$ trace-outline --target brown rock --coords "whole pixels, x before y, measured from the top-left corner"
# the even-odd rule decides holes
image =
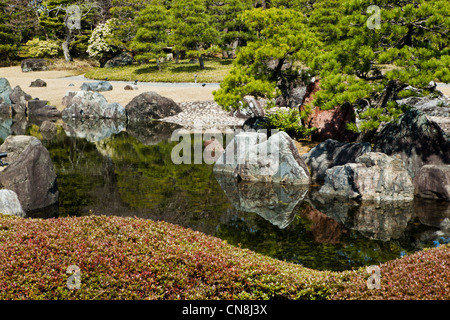
[[[0,147],[0,152],[6,152],[8,165],[0,171],[0,187],[14,191],[18,196],[20,203],[26,212],[47,207],[58,202],[59,194],[56,181],[56,173],[48,151],[37,138],[29,136],[18,135],[20,136],[9,136]]]
[[[415,177],[413,181],[415,189],[415,195],[423,198],[440,199],[450,201],[450,165],[425,165],[420,168],[418,173]]]
[[[161,96],[155,92],[150,91],[141,94],[132,99],[132,101],[125,107],[128,117],[130,121],[152,120],[156,120],[175,115],[183,110],[171,99]]]

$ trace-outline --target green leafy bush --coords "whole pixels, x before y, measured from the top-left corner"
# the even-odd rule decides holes
[[[31,58],[52,58],[57,57],[61,54],[62,50],[61,46],[61,42],[56,40],[42,40],[38,38],[33,38],[35,39],[29,40],[26,44],[26,49],[27,55]]]
[[[303,138],[310,136],[318,128],[306,128],[302,123],[302,119],[300,113],[297,109],[291,109],[287,110],[283,109],[280,109],[275,112],[271,113],[268,117],[268,127],[272,129],[274,128],[287,133],[294,139]]]

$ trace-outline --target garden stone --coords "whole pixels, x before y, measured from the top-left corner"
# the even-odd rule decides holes
[[[237,165],[235,173],[239,178],[245,181],[261,181],[286,184],[302,185],[311,183],[311,179],[308,168],[304,161],[300,156],[294,142],[287,133],[280,131],[261,143],[255,145],[251,145],[243,157],[243,163]]]
[[[97,82],[86,82],[82,84],[81,89],[81,90],[86,91],[94,91],[98,92],[103,91],[109,91],[113,90],[113,87],[110,82],[106,81],[101,81]]]
[[[22,61],[21,66],[22,72],[45,71],[48,71],[48,64],[47,60],[43,59],[36,59],[32,58],[34,59],[26,59]]]
[[[371,147],[369,143],[365,142],[363,143],[346,143],[331,139],[328,139],[312,149],[307,153],[301,156],[311,170],[311,176],[313,180],[321,181],[325,179],[326,174],[326,170],[335,166],[355,162],[356,158],[363,154],[371,151]]]
[[[107,61],[104,66],[105,68],[118,67],[132,65],[133,63],[133,58],[129,53],[125,52],[122,53]]]
[[[141,94],[133,98],[125,107],[128,117],[129,121],[148,121],[161,119],[166,117],[173,116],[183,111],[182,110],[177,103],[175,103],[172,99],[161,96],[155,92],[150,91]]]
[[[63,98],[62,104],[66,106],[62,113],[62,118],[93,119],[127,119],[125,108],[118,103],[113,103],[109,104],[104,96],[97,92],[89,91],[78,91],[76,92],[68,92]]]
[[[44,139],[48,140],[52,140],[55,136],[57,132],[57,127],[55,123],[51,121],[47,120],[43,121],[39,129]]]
[[[412,179],[417,174],[422,166],[428,164],[443,165],[450,164],[450,141],[440,126],[434,122],[429,120],[424,113],[417,109],[413,109],[405,113],[396,121],[386,124],[380,132],[375,140],[373,151],[382,152],[388,155],[399,155],[404,162],[409,173]]]
[[[415,195],[423,198],[440,199],[450,201],[450,165],[425,165],[421,167],[418,173],[415,177],[413,181],[415,188]]]
[[[9,81],[5,78],[0,78],[0,103],[7,105],[11,105],[10,95],[12,91]]]
[[[0,212],[1,214],[18,216],[19,217],[25,217],[26,215],[24,211],[23,210],[17,195],[14,191],[9,190],[5,189],[1,189],[0,192]]]
[[[21,115],[25,115],[27,112],[27,108],[28,102],[32,99],[31,95],[27,94],[22,90],[20,86],[16,86],[12,91],[9,97],[11,101],[12,105],[12,111],[13,115],[17,114]]]
[[[385,154],[377,152],[370,152],[362,155],[357,158],[355,163],[350,163],[340,166],[336,166],[326,170],[325,182],[319,192],[325,194],[334,195],[347,198],[354,199],[376,201],[412,201],[414,197],[414,186],[403,161],[398,158],[390,157]]]
[[[0,147],[0,152],[6,152],[8,165],[0,171],[0,187],[15,191],[23,208],[26,212],[47,207],[58,202],[59,196],[56,180],[57,176],[49,153],[38,138],[30,136],[17,135],[19,136],[9,136]]]
[[[36,80],[32,82],[31,81],[30,87],[47,87],[47,83],[44,81],[40,79],[38,79]]]
[[[240,104],[240,107],[236,110],[231,112],[230,114],[231,116],[246,119],[253,117],[264,117],[265,115],[264,104],[262,101],[258,100],[251,96],[245,96]]]
[[[33,99],[28,101],[28,111],[27,113],[29,117],[43,117],[47,118],[56,117],[60,117],[61,113],[56,107],[48,105],[48,101],[36,99]]]
[[[238,164],[244,164],[244,156],[251,146],[261,143],[267,140],[267,135],[263,133],[249,132],[241,132],[234,136],[234,137],[230,143],[226,146],[225,150],[222,154],[217,160],[213,168],[214,172],[224,172],[233,173],[235,170]]]

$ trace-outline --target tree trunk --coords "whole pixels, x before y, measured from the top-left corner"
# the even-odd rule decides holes
[[[157,57],[156,60],[157,66],[160,73],[162,71],[160,57]]]
[[[204,56],[200,55],[198,60],[199,60],[200,69],[202,70],[206,69],[205,68],[203,57]]]
[[[176,50],[175,55],[176,55],[175,62],[177,65],[179,63],[180,51],[178,50]]]
[[[72,31],[70,30],[72,29],[66,28],[66,39],[62,44],[62,48],[66,62],[72,62],[73,60],[73,59],[70,53],[70,49],[71,35]]]

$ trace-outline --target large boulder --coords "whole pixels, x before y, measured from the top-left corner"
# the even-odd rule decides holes
[[[248,151],[251,146],[261,143],[267,140],[267,135],[263,133],[249,132],[241,132],[236,134],[232,140],[227,145],[224,152],[222,154],[217,160],[213,168],[214,172],[221,172],[234,173],[235,170],[238,164],[243,164],[245,155]]]
[[[335,166],[355,162],[357,157],[361,156],[361,155],[371,151],[371,147],[369,143],[366,142],[362,143],[346,143],[331,139],[328,139],[312,149],[307,153],[301,156],[311,170],[311,179],[320,181],[325,179],[326,174],[326,170]]]
[[[97,92],[89,91],[78,91],[76,92],[68,92],[63,98],[62,104],[66,106],[62,113],[62,118],[93,119],[127,119],[125,108],[118,103],[113,103],[109,104],[104,96]]]
[[[421,197],[425,198],[438,199],[442,199],[450,202],[450,165],[424,165],[419,171],[415,177],[413,181],[415,189],[415,195]]]
[[[130,53],[124,52],[107,61],[104,66],[105,68],[118,67],[132,65],[133,63],[133,58]]]
[[[125,107],[128,118],[131,121],[156,120],[175,115],[183,111],[182,110],[179,105],[172,100],[172,99],[161,96],[155,92],[145,92],[137,96],[130,101]]]
[[[113,87],[110,82],[106,81],[100,81],[96,82],[86,82],[82,84],[81,89],[81,90],[86,91],[93,91],[97,92],[104,91],[109,91],[113,90]]]
[[[414,186],[403,161],[398,158],[390,157],[385,154],[377,152],[370,152],[360,156],[356,159],[356,163],[349,163],[342,166],[336,166],[327,170],[324,184],[319,192],[323,194],[334,195],[347,198],[374,201],[412,201],[414,197]]]
[[[382,152],[388,155],[399,155],[404,162],[409,173],[412,179],[417,174],[422,166],[428,164],[443,165],[450,164],[450,141],[440,126],[433,121],[429,121],[424,113],[416,109],[413,109],[403,114],[397,121],[389,123],[383,127],[374,142],[374,151]]]
[[[304,161],[300,156],[296,147],[295,143],[286,132],[280,131],[270,137],[267,141],[251,146],[244,155],[242,164],[238,164],[235,171],[235,175],[239,178],[246,181],[261,181],[286,184],[303,185],[311,183],[309,171]]]
[[[6,152],[8,165],[4,167],[0,168],[0,187],[8,189],[13,191],[17,194],[23,209],[27,212],[38,209],[45,208],[58,202],[59,194],[57,186],[55,170],[48,151],[37,138],[30,136],[9,136],[0,147],[0,152]]]
[[[16,86],[12,91],[10,95],[9,96],[12,106],[12,113],[13,115],[17,114],[21,115],[25,115],[27,112],[28,101],[32,100],[32,96],[26,93],[22,90],[20,86]]]
[[[9,81],[5,78],[0,78],[0,104],[3,103],[9,105],[11,105],[10,95],[12,91]]]
[[[437,90],[434,90],[433,93],[423,97],[419,96],[414,96],[402,99],[396,100],[399,106],[407,106],[416,109],[420,110],[428,116],[437,117],[450,117],[450,103],[448,98],[441,92]]]
[[[31,58],[33,59],[26,59],[22,61],[21,66],[22,72],[44,71],[48,71],[48,61],[45,59],[37,59]]]
[[[14,191],[9,190],[5,189],[1,189],[0,192],[0,212],[1,214],[18,216],[19,217],[25,217],[26,215],[24,211],[23,210],[17,195]]]

